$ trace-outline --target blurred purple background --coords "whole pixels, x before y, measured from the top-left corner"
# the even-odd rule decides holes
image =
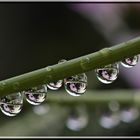
[[[94,23],[94,25],[96,29],[99,32],[104,35],[105,38],[109,41],[111,45],[114,45],[134,38],[140,35],[140,30],[133,30],[129,28],[127,24],[124,20],[124,16],[130,8],[133,8],[139,12],[140,12],[140,4],[136,4],[118,3],[81,3],[71,4],[71,9],[79,13],[87,19]],[[133,88],[140,88],[140,80],[139,76],[140,68],[140,61],[136,66],[130,69],[128,69],[120,65],[120,73],[126,80]],[[135,19],[135,22],[137,22],[137,19]]]

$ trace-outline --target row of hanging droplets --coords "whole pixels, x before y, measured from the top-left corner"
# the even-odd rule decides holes
[[[47,93],[47,88],[51,89],[52,90],[57,90],[63,86],[64,84],[64,87],[67,93],[73,96],[79,96],[83,95],[86,91],[87,87],[87,77],[85,73],[81,73],[81,74],[76,75],[65,78],[63,80],[59,80],[55,82],[52,82],[48,84],[40,85],[36,87],[33,87],[25,91],[20,92],[1,97],[0,102],[0,108],[3,113],[8,116],[16,116],[21,111],[23,106],[23,102],[24,96],[29,103],[33,105],[39,105],[43,102],[45,101]],[[115,64],[110,64],[106,66],[101,68],[95,69],[96,77],[97,75],[98,80],[105,84],[109,84],[115,81],[117,78],[119,74],[119,63],[113,63]],[[128,58],[124,59],[121,63],[124,67],[130,68],[134,66],[138,63],[138,59],[139,59],[138,55],[135,55],[135,56]],[[66,60],[62,59],[64,60],[61,60],[57,63],[62,63],[66,61]]]

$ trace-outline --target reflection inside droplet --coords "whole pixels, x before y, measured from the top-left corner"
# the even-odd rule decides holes
[[[39,105],[43,102],[45,101],[47,92],[47,86],[46,85],[42,85],[40,86],[34,87],[26,91],[24,91],[24,92],[26,99],[30,104],[35,105]]]
[[[130,68],[135,66],[138,62],[139,56],[137,55],[134,56],[129,58],[125,58],[122,62],[121,60],[121,64],[125,67]]]
[[[22,110],[23,104],[23,97],[21,93],[13,93],[15,94],[8,95],[4,97],[1,98],[1,101],[0,108],[3,113],[8,116],[15,116]]]
[[[85,73],[81,74],[77,74],[79,75],[69,77],[64,79],[64,85],[65,89],[67,92],[68,93],[73,96],[79,96],[85,93],[87,86],[87,75],[86,77]]]
[[[116,80],[118,76],[119,72],[119,67],[118,63],[114,63],[116,64],[111,64],[106,66],[102,68],[95,69],[96,77],[97,75],[98,80],[105,84],[109,84]]]

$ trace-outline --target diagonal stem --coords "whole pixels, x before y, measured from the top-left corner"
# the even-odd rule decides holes
[[[74,75],[92,70],[106,65],[120,61],[125,58],[130,57],[136,55],[140,53],[140,37],[133,39],[123,43],[107,48],[102,49],[102,50],[77,58],[58,64],[50,66],[37,70],[24,74],[15,77],[0,81],[0,96],[4,96],[15,92],[19,92],[38,85],[44,84],[58,80],[62,79],[66,77]]]

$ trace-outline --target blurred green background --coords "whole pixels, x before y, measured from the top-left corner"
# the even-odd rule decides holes
[[[60,3],[52,2],[38,2],[30,3],[20,2],[6,3],[0,2],[0,57],[1,66],[0,79],[2,80],[50,65],[56,64],[60,59],[64,59],[68,60],[97,51],[105,47],[108,47],[139,35],[140,29],[140,3],[133,3],[135,4],[127,3],[78,3],[58,2]],[[8,117],[0,112],[0,136],[139,136],[140,132],[139,128],[140,124],[140,117],[135,117],[138,118],[133,120],[133,116],[138,116],[139,112],[139,108],[134,108],[130,111],[126,112],[130,115],[130,121],[120,121],[117,125],[111,126],[111,120],[105,120],[110,126],[108,129],[99,124],[101,118],[109,112],[109,115],[111,112],[108,106],[89,106],[82,103],[74,107],[72,106],[61,106],[58,104],[48,104],[46,99],[46,102],[39,106],[34,106],[30,105],[25,101],[22,112],[15,117]],[[134,83],[127,79],[128,75],[124,76],[123,70],[125,69],[121,68],[122,70],[118,78],[114,83],[107,85],[100,83],[97,79],[94,70],[86,73],[88,77],[88,90],[112,90],[113,95],[113,90],[124,89],[132,89],[139,88],[140,85],[135,86],[139,82]],[[71,122],[72,126],[68,124],[68,118],[70,114],[70,111],[75,109],[79,111],[85,117],[79,121]],[[128,70],[131,74],[135,74],[133,70]],[[137,66],[134,68],[139,71],[139,67]],[[84,125],[76,128],[79,124]],[[49,89],[47,98],[49,98]],[[66,92],[61,88],[62,92]],[[131,108],[127,107],[128,111]],[[125,37],[126,34],[130,36]],[[106,10],[110,8],[110,11]],[[51,94],[57,94],[57,92]]]

